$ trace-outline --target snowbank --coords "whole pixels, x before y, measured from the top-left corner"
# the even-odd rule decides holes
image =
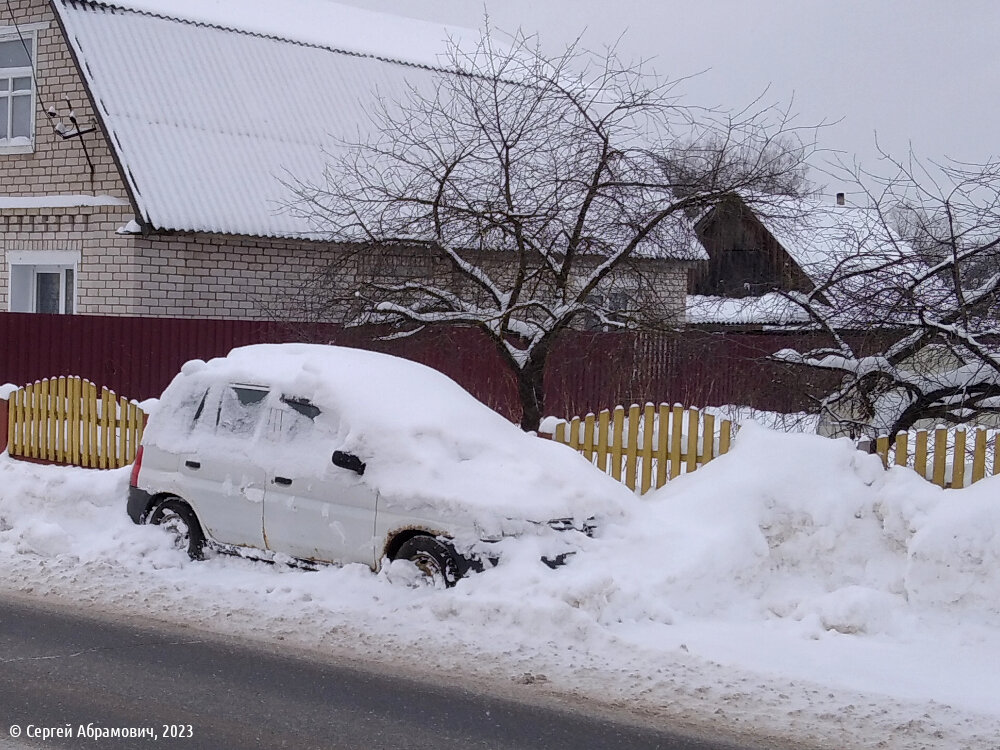
[[[807,435],[784,435],[747,424],[729,454],[667,485],[585,546],[566,567],[553,571],[538,562],[536,540],[504,540],[502,564],[447,591],[403,586],[406,572],[391,564],[377,576],[361,565],[311,572],[220,556],[195,565],[173,549],[159,529],[133,526],[124,515],[125,473],[38,466],[0,457],[0,563],[5,571],[2,589],[56,597],[95,608],[180,622],[378,660],[415,662],[526,691],[560,692],[665,717],[816,747],[993,748],[1000,733],[1000,678],[994,666],[1000,661],[1000,479],[988,479],[966,490],[941,490],[901,468],[883,472],[877,458],[857,452],[848,443]]]

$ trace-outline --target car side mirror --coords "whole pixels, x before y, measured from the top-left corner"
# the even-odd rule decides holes
[[[335,451],[332,455],[332,463],[336,466],[356,472],[359,475],[364,475],[366,464],[359,459],[356,455],[341,451]]]

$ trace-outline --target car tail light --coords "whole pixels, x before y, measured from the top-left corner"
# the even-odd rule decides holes
[[[138,487],[138,477],[141,466],[143,453],[143,446],[140,445],[136,453],[131,472],[130,479],[130,487]]]

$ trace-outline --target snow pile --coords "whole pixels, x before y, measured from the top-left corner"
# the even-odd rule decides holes
[[[909,543],[905,585],[909,601],[945,609],[964,610],[972,617],[989,619],[990,624],[999,624],[997,616],[1000,612],[1000,479],[992,478],[955,493],[930,508],[919,512],[919,524]]]
[[[878,457],[858,452],[850,441],[771,432],[751,423],[742,428],[731,453],[647,496],[639,510],[625,522],[614,526],[558,579],[499,581],[494,585],[530,586],[531,598],[562,598],[609,627],[626,620],[669,624],[697,618],[742,622],[785,620],[805,637],[823,631],[857,634],[899,634],[910,616],[951,607],[950,616],[1000,626],[1000,503],[995,502],[1000,480],[990,479],[962,492],[944,492],[902,468],[885,473]]]
[[[155,564],[177,565],[177,555],[165,535],[142,533],[122,511],[129,470],[100,471],[69,467],[42,466],[11,459],[4,452],[0,457],[0,554],[9,559],[33,560],[40,563],[58,562],[61,566],[75,566],[95,563],[104,566],[114,565],[117,559],[146,560]]]
[[[877,458],[858,452],[847,441],[774,433],[752,424],[742,428],[731,452],[636,503],[618,523],[605,525],[563,569],[551,570],[538,561],[538,538],[504,539],[500,565],[448,589],[409,588],[406,568],[388,564],[379,575],[358,564],[311,573],[224,556],[190,564],[159,529],[133,526],[124,514],[127,470],[103,472],[32,465],[0,456],[0,563],[6,572],[1,589],[57,597],[99,609],[149,616],[354,656],[450,670],[449,675],[577,696],[636,709],[659,719],[699,717],[719,728],[794,739],[811,747],[989,748],[1000,731],[1000,677],[994,667],[1000,656],[1000,479],[987,479],[965,490],[940,490],[905,469],[882,470]]]
[[[739,405],[728,404],[716,406],[704,407],[703,412],[713,414],[717,420],[728,419],[734,424],[739,425],[752,421],[769,429],[787,433],[816,433],[819,420],[818,415],[805,412],[782,412],[770,411]]]

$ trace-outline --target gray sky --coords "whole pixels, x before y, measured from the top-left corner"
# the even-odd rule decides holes
[[[625,33],[621,47],[629,56],[652,58],[652,67],[663,76],[676,77],[707,71],[684,87],[692,103],[739,108],[769,87],[767,100],[785,102],[793,98],[800,124],[840,121],[820,134],[822,148],[841,150],[849,161],[856,155],[866,166],[875,167],[874,133],[889,152],[904,154],[911,142],[917,155],[938,160],[944,156],[978,162],[1000,152],[998,142],[1000,103],[1000,3],[993,0],[590,0],[486,0],[493,26],[507,31],[518,27],[540,33],[543,48],[559,50],[582,32],[585,45],[596,49]],[[480,0],[338,0],[343,3],[467,27],[479,27],[484,12]],[[817,182],[834,183],[816,174]]]

